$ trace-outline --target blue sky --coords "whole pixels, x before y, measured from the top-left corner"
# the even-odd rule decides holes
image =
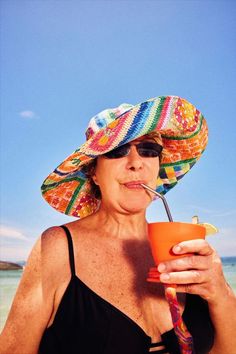
[[[166,195],[174,220],[190,222],[193,215],[198,214],[201,221],[214,223],[220,230],[219,235],[209,237],[209,241],[216,247],[221,256],[236,255],[236,249],[235,130],[235,110],[236,94],[235,90],[236,70],[235,61],[236,1],[173,1],[84,1],[74,0],[64,1],[2,0],[1,5],[1,153],[1,220],[0,237],[1,247],[0,260],[20,260],[26,258],[34,242],[47,227],[64,223],[73,219],[56,212],[41,198],[40,187],[45,177],[67,156],[84,142],[84,132],[91,117],[105,108],[117,106],[124,102],[135,104],[152,97],[162,95],[176,95],[186,98],[202,111],[208,122],[210,134],[207,150],[200,161],[172,192]],[[161,202],[156,200],[148,210],[148,221],[167,220]]]

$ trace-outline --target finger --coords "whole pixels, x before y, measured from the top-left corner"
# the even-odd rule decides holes
[[[180,271],[184,270],[193,269],[205,270],[209,268],[211,260],[209,256],[203,257],[205,256],[191,255],[190,256],[186,256],[181,258],[174,259],[170,261],[163,262],[158,265],[158,270],[160,273],[176,271]]]
[[[184,241],[179,243],[173,247],[172,251],[176,254],[178,255],[188,253],[197,253],[200,255],[210,255],[214,253],[214,249],[210,246],[206,240],[200,239],[196,239],[194,240]]]
[[[214,292],[209,291],[209,290],[204,282],[203,284],[191,284],[179,285],[175,287],[176,291],[176,292],[183,293],[194,294],[200,296],[207,301],[211,301],[209,300],[215,297]]]
[[[160,273],[160,281],[166,284],[174,284],[178,285],[183,284],[199,284],[208,281],[208,271],[190,270],[188,271],[164,273]]]
[[[198,284],[186,284],[184,285],[180,285],[176,286],[176,292],[192,294],[196,294],[201,296],[204,297],[206,296],[205,293],[204,289],[200,288]]]

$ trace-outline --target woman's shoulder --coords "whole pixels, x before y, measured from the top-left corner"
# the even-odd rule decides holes
[[[53,275],[55,280],[58,279],[56,275],[60,273],[60,274],[66,278],[70,276],[69,262],[68,241],[65,232],[61,226],[52,226],[47,229],[42,233],[40,238],[41,248],[42,270],[44,274],[48,274]]]
[[[78,225],[78,220],[73,222],[64,224],[65,225],[56,226],[52,226],[42,232],[41,237],[41,242],[42,250],[43,252],[52,251],[57,252],[64,251],[66,246],[67,248],[68,246],[68,241],[64,227],[68,228],[69,234],[72,238],[74,234],[70,231],[72,230],[76,227],[75,224]]]
[[[43,231],[41,236],[41,240],[43,243],[44,247],[48,247],[46,248],[52,247],[52,245],[55,245],[55,242],[63,242],[63,241],[65,237],[65,232],[61,226],[52,226],[47,229]]]
[[[82,238],[85,233],[85,229],[83,220],[77,220],[70,222],[60,226],[54,226],[50,227],[44,231],[41,236],[41,247],[42,257],[44,257],[47,262],[62,265],[68,262],[69,253],[68,236],[64,227],[68,230],[69,236],[72,240],[73,245],[76,246],[76,240]],[[51,264],[48,265],[51,266]]]
[[[42,256],[50,260],[50,259],[54,262],[62,262],[63,261],[68,262],[68,238],[66,234],[65,226],[69,232],[69,237],[71,237],[74,247],[76,247],[78,242],[82,246],[81,242],[84,238],[84,236],[88,237],[91,231],[93,234],[93,226],[92,228],[93,223],[90,217],[85,218],[80,220],[76,220],[65,224],[60,226],[54,226],[50,227],[43,232],[41,236],[41,246]]]
[[[54,255],[59,252],[60,253],[65,250],[66,244],[66,239],[64,230],[59,226],[52,226],[42,232],[40,239],[41,247],[41,251],[42,257],[49,257]]]

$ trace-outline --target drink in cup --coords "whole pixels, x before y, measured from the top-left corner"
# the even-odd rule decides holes
[[[152,193],[160,197],[163,203],[169,220],[169,222],[157,222],[148,224],[148,237],[150,242],[152,254],[156,265],[157,266],[162,262],[177,258],[185,257],[190,254],[177,255],[172,251],[173,247],[179,243],[183,241],[191,240],[196,239],[205,239],[207,228],[211,231],[213,229],[213,233],[217,232],[217,230],[213,225],[209,224],[197,224],[198,220],[198,217],[194,217],[193,223],[173,222],[173,220],[166,200],[164,196],[155,190],[145,184],[141,184],[143,188]],[[147,280],[153,282],[159,282],[159,273],[156,267],[150,269],[149,274]],[[207,232],[208,234],[212,232]]]
[[[205,239],[206,233],[205,227],[197,224],[186,223],[180,222],[157,222],[153,223],[148,223],[148,236],[150,243],[153,257],[156,265],[164,261],[167,261],[172,259],[186,256],[187,254],[182,255],[178,255],[174,254],[172,250],[175,245],[183,241],[197,239]]]

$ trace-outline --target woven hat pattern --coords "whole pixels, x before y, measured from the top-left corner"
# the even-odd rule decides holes
[[[45,180],[42,186],[42,193],[47,202],[57,210],[68,215],[82,218],[94,212],[98,209],[100,201],[95,198],[91,191],[90,181],[83,171],[82,167],[96,157],[137,138],[152,132],[157,131],[161,134],[164,148],[156,190],[164,194],[174,187],[178,182],[192,167],[200,157],[207,144],[208,136],[207,124],[202,114],[190,103],[184,99],[176,96],[160,96],[134,106],[125,103],[114,109],[105,110],[91,119],[89,126],[86,132],[87,141],[56,168]]]

